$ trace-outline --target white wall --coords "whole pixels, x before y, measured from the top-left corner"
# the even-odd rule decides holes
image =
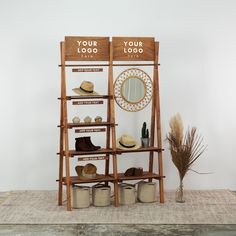
[[[0,141],[1,145],[0,160],[0,191],[20,189],[57,189],[56,180],[58,173],[58,161],[56,153],[58,149],[59,131],[56,127],[59,121],[59,104],[58,100],[60,80],[59,61],[59,43],[65,35],[118,36],[153,36],[160,41],[160,79],[163,140],[169,128],[168,124],[169,118],[177,112],[181,112],[185,126],[194,125],[198,127],[200,133],[204,136],[208,149],[195,165],[195,170],[202,172],[214,172],[208,175],[198,175],[192,172],[185,178],[185,187],[191,189],[204,189],[225,188],[236,189],[235,155],[236,125],[236,112],[234,103],[236,99],[235,87],[236,72],[235,68],[236,56],[236,16],[235,12],[236,1],[212,0],[179,1],[171,0],[162,1],[158,0],[126,0],[112,1],[108,0],[92,1],[73,0],[67,1],[0,0],[0,28],[1,32],[0,45],[0,75],[1,83],[0,90],[1,124]],[[120,125],[117,131],[118,136],[124,131],[128,131],[138,138],[141,122],[146,119],[146,111],[135,114],[125,114],[117,108],[117,119]],[[164,172],[167,177],[165,181],[166,190],[176,188],[178,182],[177,173],[171,161],[167,147],[167,143],[163,143],[166,149],[164,153]],[[148,158],[142,155],[133,158],[126,155],[119,158],[119,170],[124,170],[131,165],[144,166]],[[102,90],[105,79],[100,73],[91,77],[75,73],[70,79],[75,83],[85,78],[95,82],[97,90]],[[101,107],[98,111],[87,110],[79,114],[82,118],[86,114],[94,116],[105,110]],[[101,133],[93,137],[94,142],[101,144]],[[127,123],[127,118],[132,124],[128,127],[121,124]],[[98,163],[99,171],[102,171],[102,162]],[[74,158],[73,165],[78,164]]]

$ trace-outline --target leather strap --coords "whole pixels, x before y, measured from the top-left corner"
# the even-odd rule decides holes
[[[131,148],[136,146],[137,145],[127,146],[123,144],[119,141],[119,144],[124,147],[127,148]]]
[[[87,93],[93,93],[93,91],[88,91],[84,89],[81,87],[80,88],[81,90]]]

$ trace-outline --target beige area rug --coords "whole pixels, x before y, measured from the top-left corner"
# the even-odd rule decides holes
[[[11,192],[0,192],[0,207],[2,203],[3,204],[4,201],[10,196]]]
[[[57,191],[20,191],[12,192],[0,205],[0,224],[78,224],[83,223],[90,224],[94,223],[109,224],[236,224],[236,198],[235,194],[228,190],[198,191],[185,191],[186,203],[175,203],[175,191],[169,191],[165,193],[165,204],[160,204],[159,202],[146,204],[142,203],[137,203],[133,205],[125,206],[121,206],[117,208],[113,206],[105,207],[91,207],[84,209],[75,209],[71,212],[66,211],[65,205],[61,207],[57,206]]]

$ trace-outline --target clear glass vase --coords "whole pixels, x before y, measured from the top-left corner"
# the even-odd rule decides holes
[[[183,180],[180,180],[180,183],[178,189],[176,191],[176,202],[180,203],[184,203],[185,201],[184,195]]]

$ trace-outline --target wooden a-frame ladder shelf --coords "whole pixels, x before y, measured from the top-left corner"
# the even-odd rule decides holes
[[[58,205],[62,205],[63,193],[63,184],[66,188],[66,203],[68,211],[72,210],[71,205],[71,185],[87,183],[93,183],[104,182],[107,186],[109,182],[114,184],[114,205],[118,208],[118,183],[123,181],[140,180],[147,179],[151,181],[154,179],[159,181],[159,190],[160,202],[164,204],[164,192],[162,154],[163,150],[162,145],[160,115],[159,85],[158,70],[158,59],[159,43],[155,42],[154,38],[144,38],[138,37],[134,38],[128,37],[115,37],[110,40],[109,37],[82,37],[73,36],[65,37],[64,41],[60,43],[61,61],[60,67],[61,71],[61,94],[59,98],[60,102],[60,123],[58,126],[60,129],[60,142],[58,156],[59,154],[59,176],[58,183],[59,187],[58,192]],[[153,75],[152,84],[153,90],[151,108],[150,147],[133,150],[125,150],[116,148],[116,135],[115,108],[113,80],[113,66],[153,66]],[[98,67],[108,67],[107,95],[82,96],[66,95],[66,88],[67,74],[66,68],[78,67],[83,68],[78,72],[91,72],[95,66],[94,72],[96,72]],[[68,122],[67,110],[68,102],[77,100],[92,101],[102,100],[107,98],[107,120],[100,123],[80,123],[76,124]],[[106,143],[105,147],[95,151],[78,151],[69,149],[69,143],[68,130],[80,127],[84,128],[89,127],[106,127]],[[136,152],[145,152],[149,153],[149,164],[148,171],[144,171],[142,176],[126,176],[122,173],[117,173],[117,163],[120,155],[124,153],[134,153]],[[104,170],[104,174],[100,174],[98,179],[81,179],[77,176],[70,176],[70,159],[74,157],[78,157],[78,161],[83,160],[105,160]],[[127,51],[126,44],[131,45],[134,41],[140,48],[135,51],[132,47]],[[155,153],[157,153],[157,171],[153,170]],[[113,173],[109,173],[110,159],[112,157]],[[84,64],[70,64],[76,61],[83,61]],[[156,138],[157,147],[153,146]],[[134,63],[126,63],[126,61],[131,61]],[[97,64],[89,63],[96,61]],[[152,62],[147,64],[142,62]],[[95,156],[100,154],[104,156]],[[137,63],[138,61],[143,63]]]

